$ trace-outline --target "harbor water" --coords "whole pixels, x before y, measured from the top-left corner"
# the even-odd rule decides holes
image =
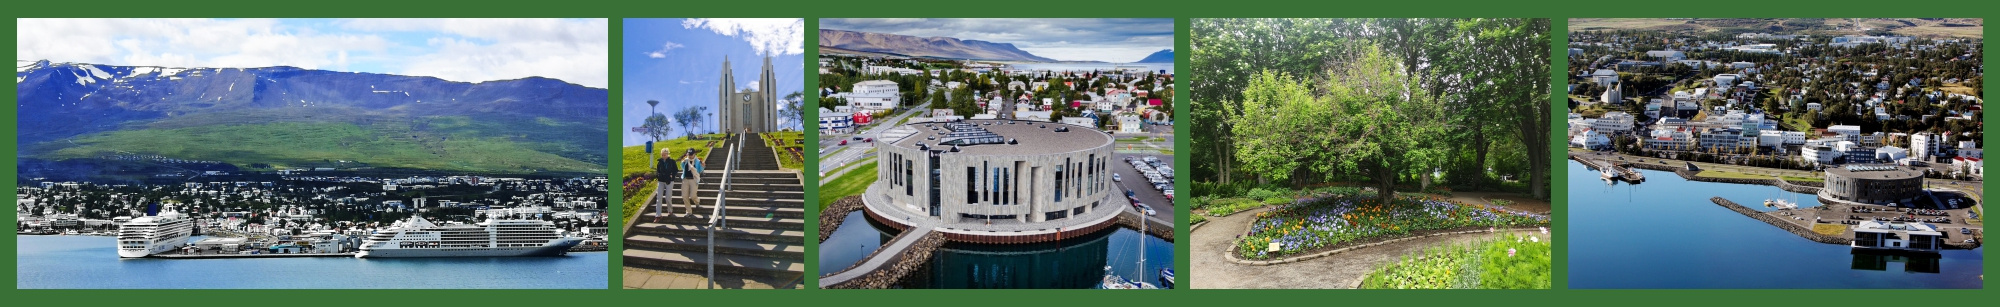
[[[1072,289],[1097,287],[1106,273],[1105,266],[1111,266],[1110,273],[1135,281],[1148,282],[1165,288],[1160,279],[1160,269],[1173,267],[1173,243],[1134,230],[1121,227],[1112,227],[1097,233],[1055,242],[1005,245],[958,243],[947,243],[933,255],[924,271],[907,278],[901,286],[911,288],[963,289],[968,288],[1013,289]],[[869,221],[860,211],[849,215],[827,240],[820,245],[820,274],[830,274],[844,269],[863,259],[896,234],[895,229]],[[1140,264],[1140,248],[1144,248],[1146,261],[1143,268]]]
[[[1982,288],[1979,276],[1983,271],[1983,249],[1950,250],[1931,255],[1884,255],[1855,252],[1848,246],[1812,242],[1768,224],[1716,205],[1709,198],[1719,196],[1761,211],[1770,211],[1761,204],[1766,199],[1796,200],[1802,208],[1820,205],[1813,195],[1786,192],[1773,186],[1688,181],[1670,172],[1640,170],[1648,180],[1639,184],[1607,184],[1596,172],[1573,160],[1567,163],[1569,201],[1567,206],[1569,287],[1576,288],[1651,289],[1676,288],[1771,289],[1934,288]],[[1955,230],[1949,232],[1953,240],[1962,240]]]
[[[344,257],[224,259],[121,259],[116,254],[113,236],[17,236],[17,287],[27,289],[439,289],[608,289],[608,255],[603,252],[572,253],[565,256],[543,257],[403,258],[360,258]]]

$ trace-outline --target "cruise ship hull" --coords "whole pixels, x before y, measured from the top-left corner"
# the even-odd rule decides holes
[[[149,244],[147,250],[127,249],[120,248],[118,253],[121,258],[140,258],[164,252],[170,251],[178,247],[186,245],[186,237],[184,236],[179,238],[153,242]]]
[[[482,248],[376,248],[364,249],[355,254],[357,258],[391,258],[414,257],[505,257],[528,256],[557,256],[566,254],[568,250],[582,242],[580,238],[566,238],[553,241],[550,244],[536,247]]]

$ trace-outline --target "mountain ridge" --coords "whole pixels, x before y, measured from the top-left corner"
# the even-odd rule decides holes
[[[299,149],[226,143],[200,147],[233,148],[247,152],[232,156],[194,148],[178,154],[200,157],[256,157],[224,161],[231,163],[297,164],[343,153],[362,156],[350,160],[382,159],[378,166],[482,172],[586,171],[603,168],[609,91],[542,76],[475,82],[457,82],[434,77],[320,70],[286,66],[247,68],[183,68],[17,60],[17,157],[67,159],[92,156],[88,150],[159,154],[127,145],[142,136],[161,136],[160,131],[199,131],[216,134],[184,136],[205,142],[271,141],[290,148],[283,138],[265,140],[270,134],[285,135],[285,123],[319,123],[328,135],[287,135],[297,140],[339,135],[352,144],[384,146],[343,151],[304,152]],[[400,162],[437,159],[416,165]],[[366,150],[392,148],[389,154]]]
[[[894,34],[827,29],[821,29],[817,46],[864,52],[895,54],[916,57],[928,57],[973,60],[987,60],[1053,62],[1060,61],[1039,56],[1017,48],[1011,43],[1001,43],[976,40],[965,40],[948,37],[922,37]]]

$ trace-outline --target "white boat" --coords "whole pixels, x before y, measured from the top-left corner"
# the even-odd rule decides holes
[[[491,219],[475,224],[436,225],[420,217],[413,217],[372,234],[360,246],[356,258],[385,257],[497,257],[520,256],[550,256],[563,255],[572,247],[582,242],[582,238],[566,237],[552,222],[532,220],[509,220]]]
[[[120,225],[117,240],[118,253],[121,258],[139,258],[175,249],[185,245],[193,232],[194,222],[169,208],[153,215],[136,218]]]

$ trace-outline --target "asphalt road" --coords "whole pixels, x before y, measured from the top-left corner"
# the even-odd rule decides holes
[[[1141,157],[1149,155],[1127,154],[1114,154],[1111,169],[1123,179],[1114,183],[1123,188],[1135,192],[1139,202],[1152,207],[1158,214],[1152,217],[1178,223],[1173,202],[1169,201],[1161,191],[1154,189],[1136,169],[1129,163],[1125,162],[1125,157]],[[1173,156],[1153,154],[1149,156],[1158,157],[1170,166],[1173,162]]]

